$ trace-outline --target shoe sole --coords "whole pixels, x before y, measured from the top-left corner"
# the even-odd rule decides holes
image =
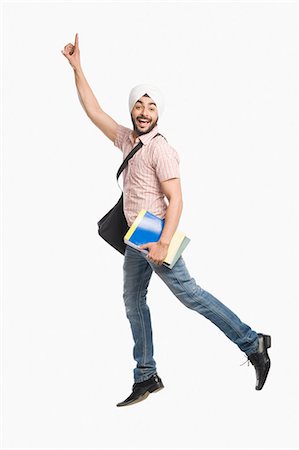
[[[264,352],[265,352],[269,361],[269,363],[267,371],[262,385],[260,386],[256,386],[256,390],[261,391],[266,381],[271,365],[271,363],[270,358],[268,354],[267,349],[271,347],[271,336],[269,335],[263,335]]]

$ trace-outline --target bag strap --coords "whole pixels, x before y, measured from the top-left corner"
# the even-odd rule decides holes
[[[118,180],[119,177],[122,172],[128,164],[128,162],[143,145],[144,144],[140,141],[130,152],[124,160],[119,168],[117,172],[116,179]],[[153,138],[153,140],[156,136],[161,135],[166,141],[166,138],[159,133],[157,133]]]
[[[117,180],[122,172],[128,164],[129,159],[131,159],[135,154],[143,145],[144,144],[140,141],[137,146],[134,147],[124,160],[119,168],[116,176]]]

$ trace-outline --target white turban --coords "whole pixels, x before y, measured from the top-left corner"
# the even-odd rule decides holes
[[[163,112],[164,108],[164,100],[162,92],[156,87],[152,85],[145,84],[141,84],[134,87],[131,91],[129,97],[129,106],[130,114],[136,102],[136,101],[146,94],[153,99],[156,104],[158,111],[159,116],[161,116]]]

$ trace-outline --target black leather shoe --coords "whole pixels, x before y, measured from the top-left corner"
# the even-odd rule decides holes
[[[256,385],[255,390],[261,390],[264,385],[270,369],[270,359],[268,354],[267,349],[271,347],[271,336],[258,333],[259,341],[259,346],[257,352],[252,354],[248,356],[249,361],[253,364],[256,372]]]
[[[150,393],[157,392],[163,388],[164,386],[160,377],[155,373],[152,377],[145,381],[133,384],[133,390],[131,394],[127,399],[122,402],[118,403],[116,406],[120,407],[129,405],[134,404],[146,399]]]

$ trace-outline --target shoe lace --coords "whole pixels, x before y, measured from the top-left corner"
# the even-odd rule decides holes
[[[244,362],[241,364],[239,365],[241,366],[245,365],[247,362],[248,367],[250,364],[249,363],[249,359],[247,356],[245,361],[246,362]]]

